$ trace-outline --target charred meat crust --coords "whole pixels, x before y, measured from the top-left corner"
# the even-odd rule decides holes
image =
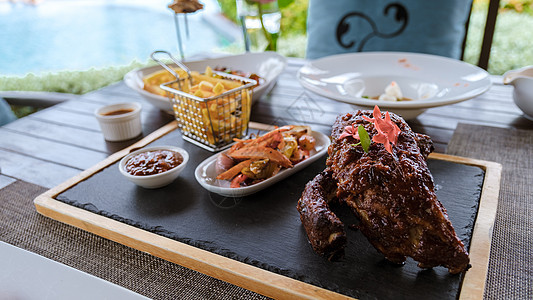
[[[420,150],[421,155],[423,156],[426,161],[429,155],[429,154],[433,152],[434,150],[433,142],[429,136],[424,134],[415,133],[415,138],[417,143]]]
[[[343,223],[329,208],[329,203],[335,200],[336,184],[331,176],[331,172],[324,171],[317,175],[314,179],[307,183],[302,195],[298,202],[297,207],[300,214],[301,221],[306,231],[311,245],[315,252],[326,257],[330,260],[336,260],[344,255],[344,249],[346,242],[346,236]]]

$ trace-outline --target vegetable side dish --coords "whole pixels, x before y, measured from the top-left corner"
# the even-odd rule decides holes
[[[238,140],[227,152],[219,154],[216,161],[217,180],[227,180],[231,182],[230,187],[235,188],[252,185],[269,178],[275,175],[284,168],[291,168],[296,164],[310,157],[315,150],[316,140],[311,134],[311,129],[307,126],[300,126],[288,125],[273,130],[262,136],[253,139],[245,140]]]

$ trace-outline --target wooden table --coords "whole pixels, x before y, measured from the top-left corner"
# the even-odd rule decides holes
[[[16,121],[0,128],[0,189],[17,180],[21,180],[50,188],[61,183],[103,160],[111,154],[132,144],[157,129],[173,120],[172,116],[153,107],[135,92],[128,88],[123,81],[51,107]],[[512,102],[512,87],[502,85],[500,77],[493,77],[494,85],[488,92],[474,99],[450,106],[430,109],[409,123],[414,130],[431,136],[435,144],[436,152],[444,153],[457,125],[461,122],[507,128],[533,129],[533,123],[523,117],[521,112]],[[278,83],[272,91],[255,104],[252,109],[252,121],[277,125],[303,123],[311,125],[314,129],[329,135],[334,119],[338,114],[354,110],[353,106],[324,98],[305,91],[298,82],[295,75],[305,61],[298,59],[290,59],[288,67],[278,79]],[[99,106],[125,101],[136,101],[142,103],[143,136],[133,140],[122,142],[105,142],[93,113]]]
[[[96,119],[93,114],[97,108],[106,104],[128,101],[137,101],[142,103],[143,136],[173,120],[173,116],[159,110],[148,103],[134,91],[128,88],[123,81],[43,110],[6,125],[0,128],[0,188],[17,179],[51,188],[102,160],[111,154],[132,144],[143,137],[125,142],[105,142]],[[512,100],[512,87],[503,85],[500,77],[493,77],[493,87],[483,95],[467,101],[443,107],[430,109],[409,123],[414,130],[431,136],[435,144],[436,152],[444,153],[458,123],[462,122],[499,127],[526,128],[533,129],[533,123],[521,116],[521,112]],[[252,121],[273,124],[308,123],[316,130],[328,134],[335,118],[338,114],[354,110],[351,105],[327,99],[305,91],[296,78],[296,73],[305,61],[300,59],[290,59],[288,66],[279,78],[276,86],[270,93],[252,107]]]

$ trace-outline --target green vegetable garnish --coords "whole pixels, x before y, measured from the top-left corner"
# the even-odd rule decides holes
[[[359,144],[360,144],[365,152],[368,152],[371,141],[368,133],[362,125],[359,125],[358,128],[358,133],[360,140]]]

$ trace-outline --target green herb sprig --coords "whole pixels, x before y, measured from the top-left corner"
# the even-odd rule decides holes
[[[368,153],[371,140],[368,133],[363,126],[364,125],[359,125],[357,130],[359,137],[360,142],[355,144],[354,145],[354,146],[361,145],[365,153]]]

